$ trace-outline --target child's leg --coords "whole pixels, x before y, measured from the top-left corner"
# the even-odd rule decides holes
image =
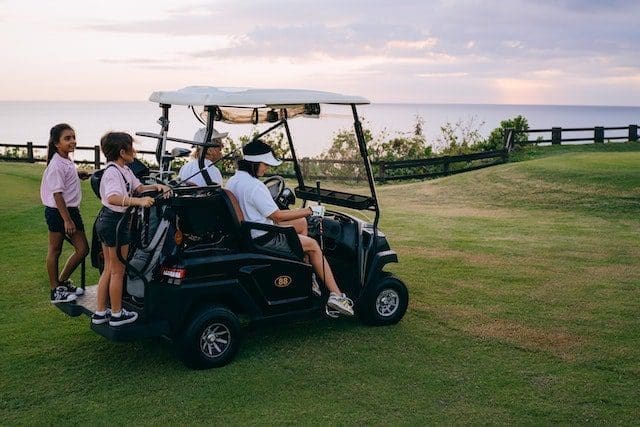
[[[125,266],[120,261],[115,250],[118,248],[113,248],[108,248],[111,252],[111,268],[109,286],[109,296],[111,303],[112,312],[120,312],[122,307],[122,300],[123,286]],[[126,259],[128,254],[128,244],[120,247],[122,256]]]
[[[278,222],[278,226],[293,226],[295,229],[297,234],[305,236],[309,235],[308,234],[308,226],[306,218],[297,218],[299,219]]]
[[[303,236],[299,235],[303,250],[309,257],[312,265],[317,275],[323,282],[330,292],[332,292],[341,295],[342,293],[337,284],[334,277],[330,266],[324,257],[319,245],[315,240],[307,236]]]
[[[97,311],[101,312],[105,311],[108,298],[109,298],[109,294],[111,271],[111,260],[112,252],[114,252],[114,248],[109,248],[103,244],[102,248],[104,260],[104,267],[98,282],[97,299],[96,303],[96,307]]]
[[[48,236],[49,237],[48,250],[46,260],[46,267],[50,282],[51,289],[58,287],[58,261],[62,251],[62,247],[64,239],[64,233],[49,231]]]
[[[66,281],[77,267],[87,255],[89,250],[86,236],[84,232],[77,230],[71,237],[71,241],[75,251],[68,259],[59,277],[59,281],[62,282]]]

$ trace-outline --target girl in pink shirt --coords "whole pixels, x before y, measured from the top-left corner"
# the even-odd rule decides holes
[[[136,152],[133,146],[133,139],[129,134],[120,132],[110,132],[101,137],[101,148],[108,162],[105,168],[100,184],[100,195],[103,206],[96,221],[95,232],[101,243],[104,257],[104,267],[98,283],[96,310],[92,317],[92,324],[102,324],[108,322],[110,326],[119,326],[134,322],[139,315],[135,312],[122,309],[122,297],[125,266],[119,259],[116,251],[120,251],[123,259],[127,259],[130,237],[126,224],[117,225],[126,220],[125,213],[129,206],[150,207],[154,202],[154,197],[137,197],[133,195],[148,191],[157,191],[169,198],[170,188],[162,184],[142,185],[127,165],[134,160]],[[106,309],[107,300],[111,301],[111,310]]]
[[[76,144],[75,132],[68,124],[60,123],[51,128],[48,145],[47,166],[44,172],[41,184],[40,193],[42,202],[45,206],[45,217],[49,231],[49,240],[46,264],[51,290],[50,297],[51,303],[71,302],[84,293],[82,289],[74,287],[69,278],[75,269],[88,254],[88,244],[79,208],[82,196],[79,178],[85,179],[89,177],[89,173],[77,171],[74,163],[68,155],[75,150]],[[58,264],[65,236],[69,236],[75,251],[68,259],[60,275],[58,275]]]

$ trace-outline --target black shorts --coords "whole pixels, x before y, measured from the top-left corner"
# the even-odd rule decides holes
[[[125,245],[131,243],[130,230],[130,216],[125,217],[125,214],[120,212],[116,212],[104,206],[99,213],[95,225],[95,233],[101,243],[108,247],[114,247],[117,245]],[[118,228],[118,234],[116,240],[116,229]],[[117,227],[120,222],[120,227]]]
[[[52,232],[65,233],[64,221],[58,209],[57,208],[45,207],[45,219],[48,226],[49,231]],[[80,212],[78,207],[68,207],[67,209],[73,222],[75,223],[76,230],[84,232],[84,225],[81,217]]]

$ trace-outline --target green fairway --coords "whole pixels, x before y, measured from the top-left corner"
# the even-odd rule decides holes
[[[234,362],[221,369],[194,372],[184,367],[164,340],[151,340],[125,344],[109,342],[89,329],[89,317],[69,318],[50,304],[45,267],[47,232],[38,192],[43,166],[0,162],[0,229],[3,235],[0,298],[0,424],[290,424],[575,424],[594,423],[637,424],[640,406],[640,143],[530,149],[516,156],[529,159],[436,180],[378,187],[382,208],[381,226],[401,262],[388,268],[408,284],[411,304],[403,321],[392,327],[366,327],[354,319],[320,320],[248,333]],[[100,204],[85,181],[82,214],[89,231]],[[89,267],[89,283],[97,282],[97,273]]]

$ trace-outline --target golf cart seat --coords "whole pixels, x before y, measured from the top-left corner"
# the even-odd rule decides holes
[[[282,257],[302,261],[304,257],[304,252],[297,234],[294,227],[289,226],[285,227],[274,225],[245,221],[242,211],[234,194],[225,188],[221,194],[232,218],[232,223],[238,227],[246,248],[249,251],[278,257]],[[252,230],[267,232],[258,238],[252,238]],[[265,246],[266,243],[275,239],[279,244],[276,246]]]

